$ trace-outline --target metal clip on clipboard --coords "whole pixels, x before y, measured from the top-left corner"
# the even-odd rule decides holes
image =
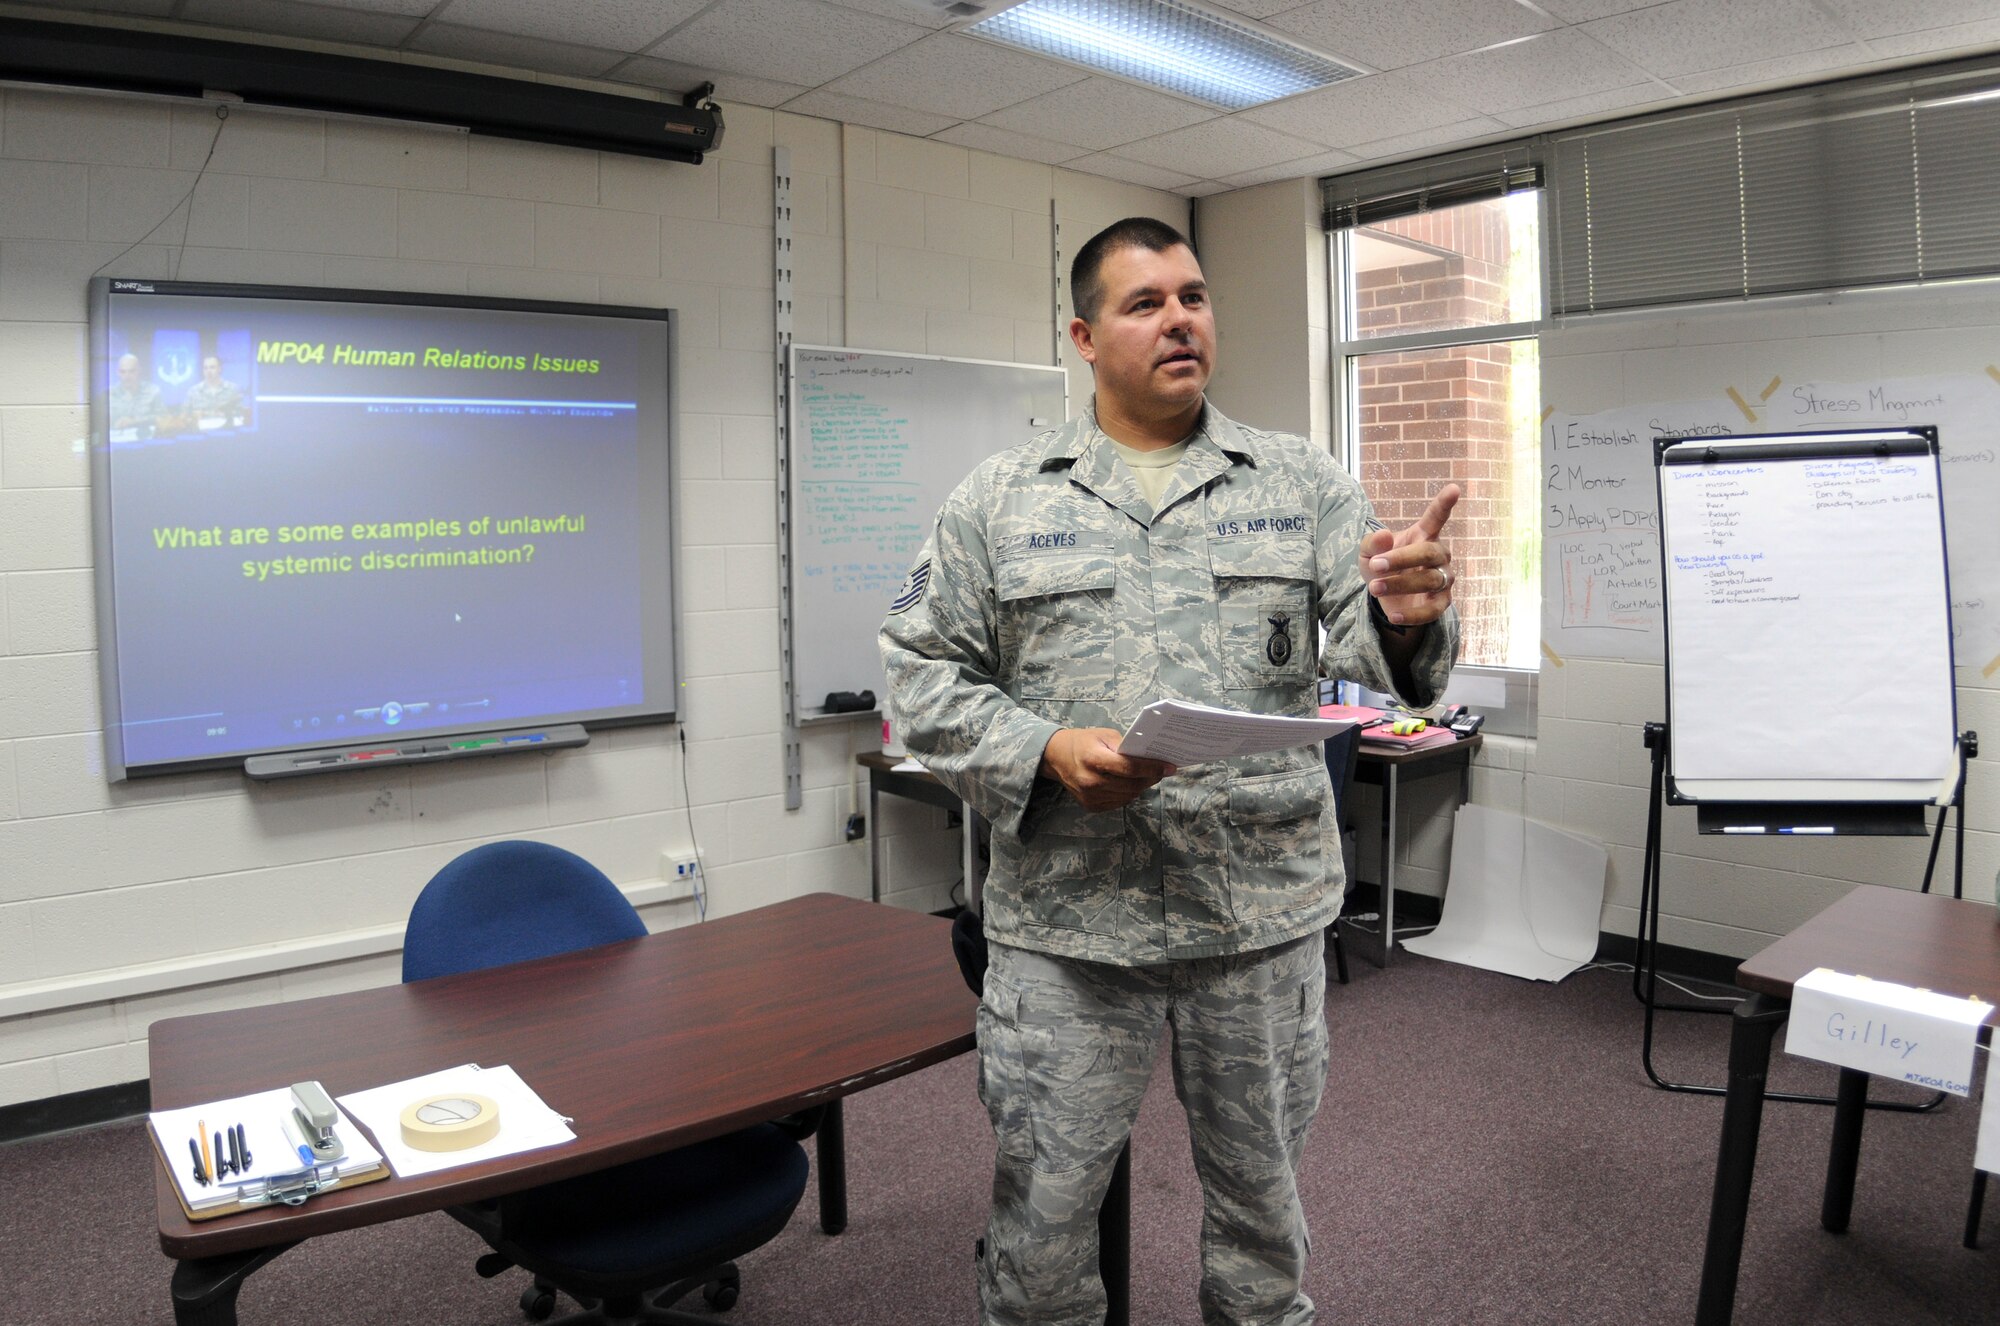
[[[242,1185],[238,1191],[237,1203],[244,1207],[280,1204],[294,1207],[302,1205],[312,1196],[335,1185],[340,1179],[338,1163],[330,1162],[314,1164],[288,1173],[272,1175]]]

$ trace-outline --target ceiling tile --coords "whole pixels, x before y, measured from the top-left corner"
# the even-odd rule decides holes
[[[829,90],[918,109],[958,119],[974,119],[1088,77],[1082,69],[1005,49],[990,42],[941,32],[904,48],[833,84]]]
[[[1342,147],[1455,122],[1471,116],[1475,109],[1458,102],[1407,72],[1390,72],[1349,81],[1240,113],[1243,118],[1328,145]]]
[[[1069,162],[1085,154],[1085,150],[1072,144],[1056,142],[1000,129],[982,123],[967,122],[931,135],[937,140],[1008,157],[1054,165]]]
[[[1515,128],[1540,128],[1565,122],[1607,117],[1607,112],[1648,105],[1657,105],[1674,100],[1674,93],[1661,83],[1649,81],[1628,87],[1563,99],[1541,105],[1500,112],[1494,117]]]
[[[1982,21],[1898,35],[1870,36],[1867,44],[1879,55],[1891,58],[1937,53],[1969,53],[1990,48],[2000,41],[2000,18],[1990,18]]]
[[[931,135],[954,124],[951,118],[833,93],[821,89],[807,92],[785,103],[782,108],[789,112],[922,137]]]
[[[1092,149],[1103,149],[1214,118],[1216,110],[1109,78],[1092,77],[983,117],[983,123],[1056,141],[1071,142]]]
[[[1313,0],[1309,4],[1269,17],[1268,24],[1324,51],[1387,71],[1533,34],[1559,25],[1553,20],[1511,0],[1402,0],[1391,6],[1377,0]]]
[[[683,64],[647,56],[634,56],[614,68],[608,76],[616,81],[632,83],[676,93],[690,92],[706,81],[716,84],[715,96],[721,100],[766,107],[776,106],[808,90],[802,86]]]
[[[178,0],[40,0],[45,7],[78,11],[136,15],[160,18],[170,17]]]
[[[417,27],[416,17],[315,4],[292,3],[287,0],[188,0],[177,16],[185,21],[217,25],[239,32],[267,33],[319,40],[391,47],[398,46]]]
[[[625,58],[626,52],[570,45],[563,43],[435,22],[422,28],[408,42],[407,49],[461,60],[584,77],[598,76]]]
[[[1498,119],[1480,117],[1410,134],[1398,135],[1368,143],[1353,146],[1350,150],[1355,158],[1361,160],[1378,160],[1415,153],[1428,148],[1456,147],[1509,132],[1510,127]]]
[[[1670,0],[1657,6],[1584,24],[1577,30],[1656,75],[1670,79],[1678,75],[1827,48],[1845,40],[1841,26],[1807,0],[1758,0],[1753,5],[1734,0]]]
[[[701,10],[707,0],[566,0],[561,4],[550,4],[543,0],[453,0],[445,14],[453,24],[633,53],[645,48]]]
[[[318,0],[318,2],[330,7],[396,14],[413,17],[427,16],[439,7],[439,0]]]
[[[1199,178],[1220,179],[1228,175],[1324,153],[1326,145],[1293,137],[1234,116],[1210,121],[1120,147],[1119,156]]]
[[[942,4],[925,3],[925,0],[830,0],[843,7],[916,24],[936,30],[958,22],[960,17],[945,12]]]
[[[1193,198],[1203,197],[1231,191],[1232,186],[1220,181],[1210,180],[1202,180],[1187,186],[1177,188],[1171,191],[1182,196]]]
[[[1240,14],[1253,19],[1266,20],[1272,15],[1300,7],[1302,0],[1211,0],[1212,7]]]
[[[1197,177],[1105,153],[1096,153],[1064,162],[1065,168],[1159,190],[1171,190],[1197,183]]]
[[[1656,4],[1660,0],[1536,0],[1540,7],[1567,23],[1580,23],[1624,13]]]
[[[1349,153],[1335,151],[1300,160],[1282,163],[1226,177],[1220,182],[1232,188],[1248,187],[1280,180],[1321,175],[1355,163],[1356,158]]]
[[[1586,36],[1582,29],[1561,29],[1515,42],[1437,61],[1407,71],[1412,83],[1431,95],[1452,101],[1487,115],[1558,99],[1626,87],[1649,80],[1645,71]]]
[[[1694,95],[1732,90],[1768,87],[1782,83],[1809,80],[1812,76],[1833,71],[1852,71],[1876,62],[1878,58],[1868,46],[1851,43],[1822,50],[1758,60],[1717,69],[1673,76],[1672,84],[1684,94]]]
[[[1879,0],[1820,0],[1820,7],[1830,12],[1846,27],[1846,36],[1863,39],[1934,30],[1951,26],[2000,21],[1993,0],[1925,0],[1920,4],[1889,4]]]
[[[810,0],[720,0],[647,53],[677,62],[709,66],[812,87],[832,80],[926,35],[924,28]]]

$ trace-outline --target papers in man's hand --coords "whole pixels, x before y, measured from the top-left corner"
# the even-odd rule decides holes
[[[1322,741],[1352,726],[1350,721],[1251,714],[1174,700],[1159,700],[1144,708],[1118,746],[1122,754],[1146,757],[1179,766],[1188,766],[1222,758],[1262,753]]]
[[[475,1065],[466,1065],[342,1096],[337,1101],[371,1130],[390,1160],[397,1175],[406,1178],[571,1141],[576,1137],[565,1118],[552,1111],[509,1065],[485,1069]],[[448,1152],[422,1151],[402,1141],[401,1112],[414,1101],[451,1092],[461,1092],[488,1097],[500,1107],[500,1131],[486,1143]]]

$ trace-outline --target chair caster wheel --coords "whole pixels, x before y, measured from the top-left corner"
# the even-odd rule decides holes
[[[519,1300],[520,1310],[529,1320],[539,1322],[548,1319],[553,1313],[556,1303],[556,1296],[553,1291],[539,1284],[531,1284],[529,1288],[523,1291]]]
[[[729,1310],[737,1303],[740,1293],[740,1284],[735,1281],[719,1281],[703,1286],[702,1297],[710,1308],[719,1312]]]

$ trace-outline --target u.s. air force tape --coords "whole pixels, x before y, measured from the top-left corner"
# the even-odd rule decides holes
[[[487,1097],[466,1093],[453,1093],[428,1097],[414,1102],[403,1110],[400,1117],[402,1137],[405,1143],[416,1149],[431,1152],[447,1152],[471,1148],[494,1138],[500,1127],[500,1113],[496,1102]]]

